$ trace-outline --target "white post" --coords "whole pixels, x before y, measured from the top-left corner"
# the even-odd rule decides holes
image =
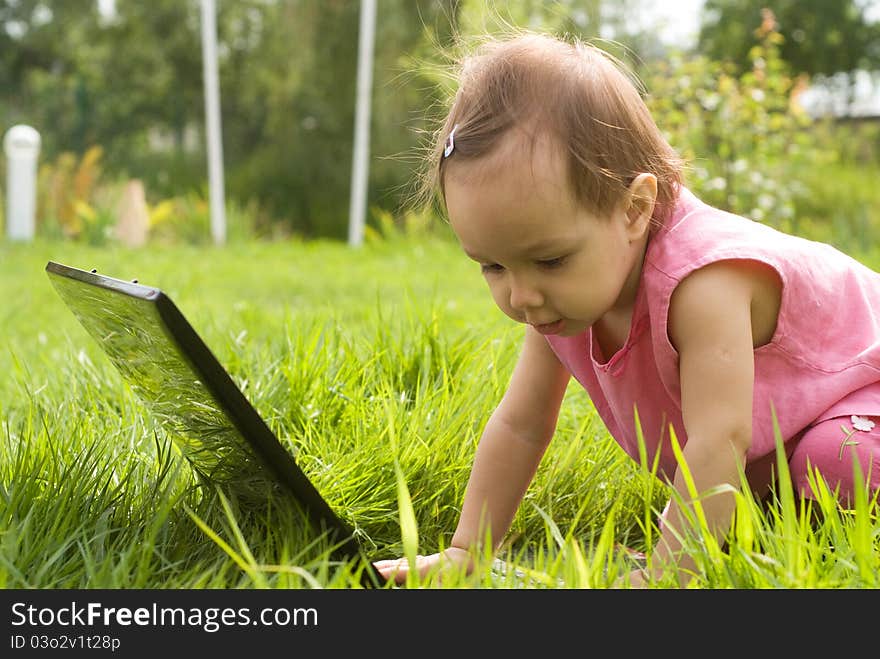
[[[376,13],[376,0],[362,0],[360,10],[359,41],[355,126],[349,220],[349,245],[358,246],[362,244],[366,214],[368,174],[369,168],[370,111],[372,92],[373,51]]]
[[[226,223],[222,139],[219,93],[219,82],[217,58],[216,15],[215,0],[201,0],[201,23],[204,85],[209,183],[211,233],[215,244],[222,245],[226,240]]]
[[[40,136],[37,130],[27,125],[19,124],[10,128],[4,138],[4,148],[7,158],[7,207],[6,224],[7,234],[10,240],[31,242],[34,238],[35,230],[37,159],[40,148]]]

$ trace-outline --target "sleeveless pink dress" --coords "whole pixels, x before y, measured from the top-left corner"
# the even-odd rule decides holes
[[[880,416],[880,275],[832,246],[789,235],[757,222],[713,208],[682,187],[677,205],[665,224],[649,240],[627,340],[614,355],[602,355],[591,329],[574,337],[548,336],[547,340],[560,360],[584,387],[612,436],[635,461],[640,460],[634,413],[637,409],[649,463],[659,451],[658,475],[671,481],[677,467],[667,431],[671,423],[682,447],[688,440],[682,421],[678,355],[667,337],[667,321],[671,294],[684,277],[702,266],[727,259],[749,259],[774,267],[784,285],[776,330],[771,342],[754,350],[755,368],[752,445],[746,458],[749,465],[776,457],[771,402],[784,440],[799,439],[807,429],[825,420],[844,415]]]

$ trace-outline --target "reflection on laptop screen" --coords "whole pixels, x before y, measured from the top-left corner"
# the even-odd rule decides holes
[[[356,531],[335,513],[261,417],[170,298],[160,290],[80,270],[50,261],[45,268],[55,289],[89,334],[96,340],[138,397],[146,404],[199,475],[244,499],[262,502],[281,491],[292,496],[314,526],[334,540],[337,556],[349,558],[362,554]],[[383,579],[368,559],[361,580],[367,586],[377,585]]]
[[[268,480],[265,468],[224,410],[220,407],[178,347],[167,335],[157,307],[149,299],[125,295],[100,287],[85,288],[70,279],[52,278],[64,301],[77,300],[70,308],[86,329],[101,346],[137,396],[148,406],[198,473],[212,482],[223,484],[242,496],[263,500],[276,484]]]

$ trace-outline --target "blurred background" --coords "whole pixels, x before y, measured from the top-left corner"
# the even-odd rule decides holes
[[[644,83],[646,100],[673,145],[690,161],[687,184],[710,203],[793,232],[855,250],[870,246],[880,227],[880,9],[879,0],[587,0],[485,2],[472,0],[377,0],[369,120],[369,155],[365,207],[367,240],[394,233],[438,232],[440,223],[409,206],[422,152],[453,86],[446,68],[460,38],[514,26],[590,38],[628,63]],[[0,130],[23,124],[35,128],[41,137],[36,177],[36,238],[77,241],[99,246],[115,242],[204,244],[211,241],[200,0],[0,0]],[[292,238],[346,240],[350,219],[361,3],[354,0],[216,0],[217,58],[228,240]],[[7,212],[8,160],[0,161],[0,227]]]

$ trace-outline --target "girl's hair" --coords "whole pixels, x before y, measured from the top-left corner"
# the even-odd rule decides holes
[[[426,200],[439,193],[441,204],[444,196],[444,173],[447,163],[459,159],[472,159],[488,155],[513,127],[530,132],[532,146],[539,135],[547,135],[567,151],[569,179],[578,201],[597,213],[609,213],[635,177],[644,171],[657,176],[658,190],[654,219],[660,224],[674,204],[682,181],[683,161],[662,135],[641,97],[636,82],[623,65],[606,52],[587,43],[533,33],[524,33],[505,39],[490,39],[458,64],[459,87],[442,125],[436,130],[423,179],[422,200]],[[454,127],[453,151],[444,158],[444,148]]]

